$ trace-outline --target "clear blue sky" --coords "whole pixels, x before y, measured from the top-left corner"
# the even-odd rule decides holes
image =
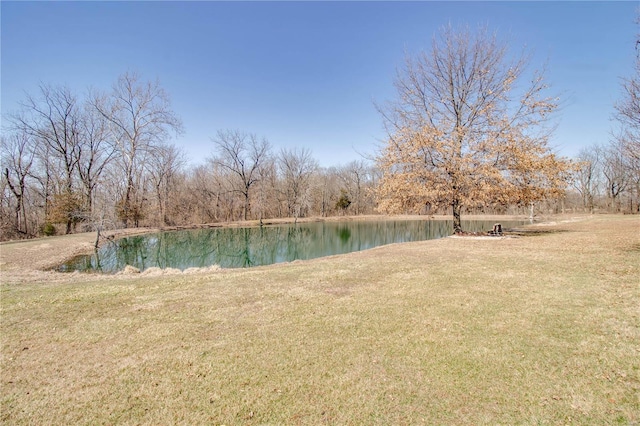
[[[195,165],[212,153],[211,137],[220,129],[238,129],[265,137],[276,147],[308,147],[323,166],[343,164],[375,151],[378,141],[384,138],[381,119],[374,106],[394,97],[393,81],[396,68],[402,65],[404,53],[428,48],[434,33],[445,24],[485,25],[510,41],[514,54],[525,48],[533,50],[532,67],[547,66],[547,80],[564,101],[552,143],[562,155],[575,156],[582,146],[609,141],[612,124],[613,103],[620,97],[620,77],[630,75],[635,54],[634,41],[639,27],[634,23],[639,2],[174,2],[1,2],[1,106],[3,115],[16,109],[25,92],[36,93],[40,82],[67,86],[81,94],[90,86],[107,91],[122,72],[137,71],[146,79],[158,79],[171,96],[173,108],[184,122],[186,133],[173,142],[183,147]]]

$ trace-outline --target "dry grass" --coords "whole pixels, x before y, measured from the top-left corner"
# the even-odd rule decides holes
[[[393,245],[347,255],[245,270],[229,270],[187,275],[106,278],[80,275],[52,280],[17,282],[3,278],[1,287],[1,422],[9,424],[600,424],[637,424],[640,420],[640,224],[637,217],[595,217],[538,229],[567,230],[528,237],[486,240],[450,239]]]

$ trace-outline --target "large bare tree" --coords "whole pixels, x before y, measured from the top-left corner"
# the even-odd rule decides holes
[[[51,201],[48,195],[45,199],[47,215],[50,209],[49,202],[55,208],[57,220],[66,222],[66,233],[71,233],[72,225],[83,215],[78,211],[82,207],[66,202],[76,198],[75,183],[75,173],[82,141],[81,114],[79,103],[76,96],[68,87],[60,86],[41,85],[39,95],[35,96],[28,95],[25,101],[21,103],[22,111],[9,117],[14,128],[30,136],[39,148],[38,156],[45,164],[47,175],[43,180],[54,185],[53,191],[48,185],[46,192],[53,195]]]
[[[546,85],[541,73],[525,74],[528,62],[524,56],[511,61],[506,44],[485,29],[474,32],[446,27],[434,38],[431,50],[407,57],[405,65],[396,78],[397,100],[380,108],[388,133],[388,139],[378,158],[378,163],[383,173],[378,191],[379,209],[386,212],[421,211],[426,206],[451,208],[455,232],[461,232],[461,214],[465,208],[495,204],[519,203],[524,205],[543,198],[560,194],[565,186],[565,173],[569,164],[552,153],[548,145],[549,130],[543,125],[556,108],[557,100],[545,94]],[[530,77],[530,83],[524,82],[525,77]]]
[[[213,139],[215,146],[215,154],[212,160],[213,165],[222,170],[229,180],[230,191],[240,194],[243,200],[243,219],[247,220],[249,216],[251,193],[253,187],[260,179],[260,169],[270,157],[271,147],[268,141],[264,138],[260,139],[254,134],[249,134],[239,131],[226,130],[218,132],[217,137]]]
[[[621,151],[622,159],[625,164],[625,169],[629,182],[628,189],[631,205],[635,194],[636,202],[636,211],[640,213],[640,90],[640,33],[636,42],[636,56],[633,71],[631,77],[622,79],[622,97],[615,105],[616,113],[614,117],[619,125],[612,144],[612,149]],[[640,25],[640,15],[635,21]],[[630,210],[634,210],[632,205]]]
[[[143,82],[137,73],[125,73],[119,77],[110,95],[94,96],[92,102],[97,111],[107,120],[112,138],[118,150],[124,181],[124,192],[119,203],[120,216],[126,228],[131,220],[136,222],[139,217],[142,197],[138,193],[141,189],[141,179],[137,179],[140,171],[143,167],[142,160],[154,147],[159,146],[167,140],[172,132],[176,134],[182,133],[182,123],[171,108],[169,96],[158,82]]]

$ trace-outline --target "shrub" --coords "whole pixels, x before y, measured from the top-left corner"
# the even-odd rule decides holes
[[[56,230],[55,226],[51,223],[48,222],[43,225],[42,224],[41,230],[42,234],[46,236],[52,236],[56,234]]]

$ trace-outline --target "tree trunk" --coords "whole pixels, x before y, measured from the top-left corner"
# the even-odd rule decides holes
[[[17,203],[15,210],[15,215],[16,229],[19,233],[22,231],[21,226],[21,202],[20,198],[18,198]]]
[[[24,197],[20,197],[19,206],[20,206],[23,224],[22,224],[24,231],[25,235],[29,235],[28,228],[28,224],[27,220],[26,209],[24,199]]]
[[[454,234],[461,233],[462,233],[461,220],[461,209],[462,207],[459,200],[455,198],[452,203],[453,215],[453,230]]]
[[[244,198],[245,196],[243,211],[244,209],[243,216],[244,220],[246,221],[248,220],[249,202],[249,194],[247,189],[247,192],[244,193]]]
[[[132,184],[128,182],[124,201],[122,207],[122,217],[124,228],[128,228],[129,216],[130,205],[131,191]]]

